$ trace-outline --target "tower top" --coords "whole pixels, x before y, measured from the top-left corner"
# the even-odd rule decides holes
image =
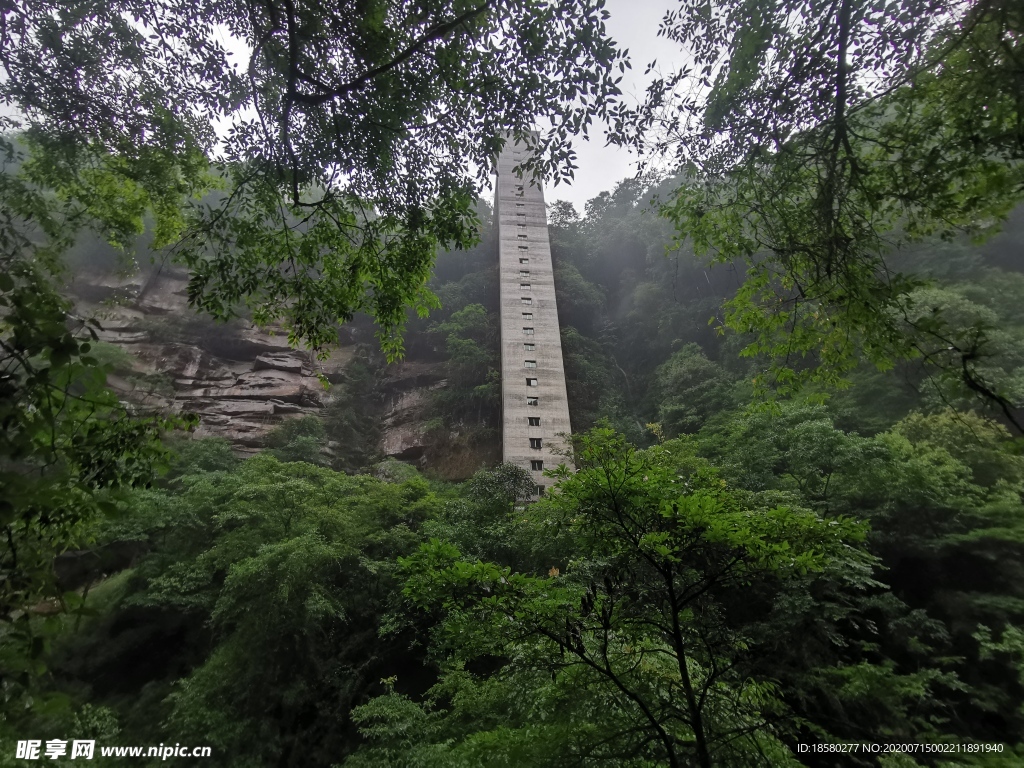
[[[506,131],[500,135],[505,141],[503,148],[499,155],[507,153],[511,151],[525,151],[529,149],[529,145],[525,142],[516,139],[512,132]],[[530,143],[535,148],[540,142],[540,132],[535,130],[531,130],[526,132],[531,139]]]

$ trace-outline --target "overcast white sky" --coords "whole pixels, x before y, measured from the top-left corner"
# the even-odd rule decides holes
[[[679,0],[606,0],[606,8],[611,15],[607,23],[608,32],[621,47],[629,50],[632,69],[625,72],[620,86],[626,99],[642,100],[647,84],[654,75],[643,76],[648,64],[656,60],[660,70],[667,73],[678,67],[681,52],[677,45],[657,36],[660,22],[666,11],[675,7]],[[599,127],[593,127],[594,134],[589,141],[580,140],[576,144],[578,169],[572,185],[545,186],[545,197],[549,204],[558,199],[571,201],[580,213],[584,212],[585,203],[605,190],[610,191],[620,181],[635,174],[635,158],[626,151],[606,146],[603,133]],[[237,43],[225,37],[220,42],[244,61],[248,56]]]
[[[681,51],[677,45],[657,36],[659,24],[666,11],[676,6],[675,0],[607,0],[606,6],[611,15],[607,23],[608,31],[621,47],[628,48],[633,68],[627,71],[620,86],[626,96],[641,100],[648,81],[642,74],[651,61],[657,60],[660,69],[667,72],[678,66]],[[606,190],[610,191],[618,181],[635,174],[635,158],[624,151],[604,146],[603,136],[596,135],[588,142],[580,141],[577,146],[579,168],[572,186],[545,187],[545,198],[550,202],[560,199],[571,201],[582,215],[586,201]]]

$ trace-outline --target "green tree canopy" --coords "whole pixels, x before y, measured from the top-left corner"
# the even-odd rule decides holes
[[[671,435],[697,431],[709,417],[733,404],[735,399],[730,392],[735,382],[721,366],[708,359],[698,345],[690,343],[683,346],[656,370],[651,394],[658,403],[658,419]]]
[[[556,539],[559,552],[542,571],[526,572],[462,556],[454,545],[434,539],[402,562],[408,598],[441,619],[434,635],[434,651],[445,674],[427,704],[420,708],[398,693],[383,697],[356,712],[372,742],[356,765],[387,761],[429,765],[512,762],[523,765],[575,764],[609,761],[619,765],[795,765],[782,739],[788,731],[787,709],[771,679],[761,676],[754,661],[765,650],[756,627],[794,595],[805,595],[820,574],[843,572],[852,583],[872,560],[862,549],[864,527],[846,518],[824,521],[808,511],[741,500],[682,444],[665,444],[639,453],[609,429],[597,429],[575,440],[576,474],[561,466],[556,492],[523,514],[526,524]]]
[[[28,132],[37,159],[30,165],[32,179],[101,219],[139,220],[145,209],[156,210],[161,242],[177,241],[175,256],[190,267],[189,301],[218,317],[230,317],[246,302],[259,322],[284,321],[297,340],[318,349],[334,341],[334,324],[364,310],[376,319],[386,351],[397,356],[407,305],[424,312],[437,301],[426,287],[437,246],[466,247],[475,237],[474,197],[489,175],[494,155],[510,136],[538,150],[523,160],[521,171],[557,181],[571,177],[574,166],[573,137],[618,109],[616,75],[627,66],[623,54],[605,33],[603,0],[553,4],[519,0],[417,2],[374,0],[352,9],[314,0],[296,3],[267,0],[244,6],[199,0],[44,3],[7,6],[0,29],[0,57],[5,69],[0,100],[19,114],[7,124]],[[212,186],[222,190],[180,215],[189,195]],[[216,174],[207,174],[206,160],[217,160]]]
[[[982,236],[992,231],[1024,194],[1024,135],[1022,131],[1022,8],[1010,0],[975,2],[832,0],[777,0],[770,2],[687,0],[665,16],[660,32],[686,50],[689,62],[670,76],[656,79],[635,122],[622,124],[619,139],[650,143],[677,161],[686,179],[663,205],[681,240],[691,239],[698,253],[726,263],[743,258],[749,267],[745,284],[727,306],[726,326],[755,334],[746,354],[767,356],[773,368],[758,384],[789,393],[811,379],[840,384],[862,355],[884,369],[900,358],[927,356],[932,343],[943,342],[951,354],[930,361],[959,373],[965,386],[997,405],[1008,420],[1016,420],[1017,393],[978,365],[986,327],[965,338],[950,338],[933,318],[916,315],[912,295],[921,278],[896,271],[889,262],[900,244],[967,231]]]
[[[324,354],[337,340],[337,323],[364,311],[376,321],[383,350],[392,358],[400,355],[408,308],[423,314],[438,302],[427,286],[437,247],[468,247],[478,236],[474,200],[490,173],[494,155],[511,138],[533,147],[520,171],[557,181],[572,177],[572,138],[618,109],[616,77],[626,66],[624,54],[607,35],[602,0],[553,4],[521,0],[415,2],[380,0],[350,5],[272,0],[243,4],[186,0],[42,1],[0,7],[0,135],[0,421],[0,478],[9,493],[0,505],[5,542],[1,553],[3,612],[39,596],[54,555],[76,542],[77,525],[95,511],[103,490],[149,482],[165,422],[137,417],[106,388],[101,362],[90,355],[89,329],[60,295],[62,256],[87,229],[128,254],[148,228],[155,251],[164,250],[189,269],[190,305],[223,320],[245,313],[259,324],[284,324],[292,341]],[[289,457],[318,458],[317,436],[295,439]]]

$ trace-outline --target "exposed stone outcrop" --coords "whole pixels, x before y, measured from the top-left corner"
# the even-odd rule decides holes
[[[253,371],[272,370],[284,371],[294,373],[301,373],[303,369],[303,361],[287,355],[280,355],[260,354],[256,358],[253,365]]]
[[[384,455],[408,461],[423,461],[432,442],[428,422],[430,415],[430,392],[446,385],[441,377],[439,365],[420,362],[403,362],[389,366],[381,387],[385,397],[385,408],[381,449]]]
[[[138,309],[147,314],[169,314],[181,312],[183,307],[187,306],[187,278],[183,275],[177,274],[171,270],[162,270],[141,286],[136,302]]]
[[[385,455],[404,460],[421,460],[429,444],[429,439],[424,418],[427,406],[427,395],[422,391],[400,392],[391,403],[383,422],[384,432],[381,443],[381,450]]]
[[[325,389],[318,376],[333,384],[341,384],[360,344],[372,341],[372,335],[364,329],[349,326],[342,333],[342,344],[324,361],[304,350],[291,348],[283,329],[259,329],[240,321],[221,324],[197,315],[187,305],[185,274],[166,267],[145,275],[123,277],[111,271],[80,271],[73,287],[82,314],[96,316],[102,326],[97,337],[132,354],[131,370],[110,377],[109,382],[126,400],[164,412],[193,413],[201,418],[195,435],[227,437],[241,453],[252,453],[264,447],[267,433],[283,421],[321,412],[332,396],[330,389]],[[444,385],[441,364],[422,362],[403,362],[385,367],[373,402],[365,406],[383,409],[380,454],[424,465],[432,443],[428,428],[430,391]],[[102,301],[117,298],[115,306],[104,305]]]
[[[351,358],[354,350],[339,351],[321,364],[306,351],[292,349],[281,329],[259,329],[240,321],[220,324],[198,316],[188,307],[184,276],[166,268],[143,279],[138,276],[123,277],[110,273],[79,273],[73,287],[81,296],[100,297],[105,289],[122,300],[114,307],[79,299],[79,310],[100,320],[97,337],[132,354],[131,371],[109,377],[109,383],[128,400],[160,411],[199,414],[200,422],[195,435],[226,437],[243,453],[261,449],[268,431],[285,420],[319,412],[330,397],[315,374],[325,368],[336,377]]]

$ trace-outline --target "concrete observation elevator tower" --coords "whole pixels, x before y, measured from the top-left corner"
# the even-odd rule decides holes
[[[564,448],[564,441],[556,435],[571,432],[545,206],[542,187],[514,174],[512,169],[526,157],[527,147],[509,140],[498,158],[494,213],[498,228],[501,334],[503,461],[521,466],[530,472],[541,495],[550,480],[541,473],[567,460],[554,451]]]

